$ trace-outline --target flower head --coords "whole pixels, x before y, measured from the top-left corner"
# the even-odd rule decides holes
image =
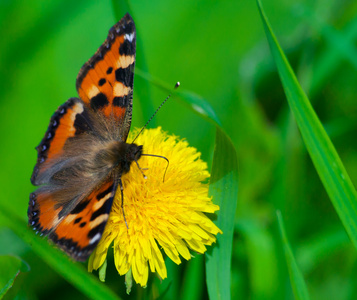
[[[108,221],[101,240],[91,256],[88,267],[89,271],[100,268],[106,259],[108,249],[113,242],[115,266],[121,276],[131,271],[134,280],[142,286],[146,286],[149,272],[156,272],[163,279],[167,277],[167,273],[161,248],[172,261],[179,265],[181,261],[180,256],[187,260],[191,258],[189,248],[198,253],[205,253],[206,245],[210,245],[216,240],[215,235],[223,232],[203,213],[212,213],[220,208],[213,204],[208,194],[208,184],[204,183],[210,177],[207,168],[207,164],[200,159],[200,155],[195,148],[189,147],[187,142],[176,137],[168,135],[160,129],[145,129],[135,142],[139,145],[143,145],[143,153],[164,156],[169,160],[169,166],[165,159],[151,156],[142,156],[138,162],[142,171],[134,163],[129,172],[122,176],[124,191],[124,211],[128,227],[126,226],[123,216],[121,194],[119,188],[116,194]],[[132,140],[137,132],[133,132],[129,137],[128,142]],[[142,170],[148,178],[143,177]]]

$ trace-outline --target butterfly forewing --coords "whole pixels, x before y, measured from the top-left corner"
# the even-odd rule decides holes
[[[136,42],[136,35],[135,26],[133,21],[128,13],[119,22],[110,29],[108,37],[92,58],[82,67],[77,78],[76,86],[80,97],[91,109],[102,112],[108,117],[113,117],[122,131],[123,140],[126,140],[129,130],[128,124],[130,124],[132,109],[133,86]]]
[[[63,149],[67,141],[77,135],[82,133],[90,128],[89,120],[85,119],[84,105],[82,101],[75,98],[71,98],[57,109],[50,121],[50,123],[44,137],[41,142],[36,148],[38,153],[38,158],[31,179],[32,184],[39,185],[44,182],[38,179],[45,169],[49,167],[51,161],[63,155]]]

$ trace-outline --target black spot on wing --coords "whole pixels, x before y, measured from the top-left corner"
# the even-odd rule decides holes
[[[100,208],[93,213],[90,219],[90,221],[92,221],[96,219],[98,217],[104,214],[108,214],[111,206],[112,205],[113,197],[111,197],[106,200],[106,202]]]
[[[113,69],[112,67],[109,67],[106,72],[108,75],[112,73]]]
[[[115,77],[116,81],[123,83],[125,86],[129,87],[133,87],[134,69],[134,63],[132,63],[132,64],[125,68],[120,68],[116,69],[115,73]]]
[[[122,97],[114,97],[113,102],[113,106],[122,107],[127,107],[128,105],[128,97],[126,96]]]
[[[110,185],[106,190],[100,193],[96,196],[97,200],[99,201],[103,198],[108,194],[112,192],[113,190],[113,185]]]
[[[98,83],[99,86],[103,86],[106,82],[106,79],[105,78],[101,78]]]
[[[108,105],[109,103],[108,99],[107,98],[104,93],[99,93],[99,94],[91,98],[90,103],[92,109],[96,111]]]
[[[85,109],[81,114],[77,114],[74,123],[74,128],[76,129],[75,134],[75,135],[79,135],[85,132],[91,131],[90,120],[88,113],[89,112]]]
[[[122,32],[125,34],[130,34],[134,32],[135,30],[135,26],[132,20],[131,17],[130,18],[131,20],[127,19],[129,21],[125,24],[126,25],[122,27]],[[123,17],[126,18],[126,16]]]
[[[97,226],[93,228],[89,231],[88,235],[87,235],[89,239],[92,239],[95,235],[99,233],[102,234],[104,230],[105,226],[107,222],[108,221],[105,221],[101,223]]]
[[[91,200],[86,200],[81,202],[69,213],[72,214],[77,214],[81,212],[86,208],[90,201]]]
[[[78,217],[80,218],[76,218],[74,221],[74,225],[75,224],[79,223],[82,219],[82,217]]]
[[[133,55],[135,52],[135,41],[134,39],[131,43],[129,40],[125,39],[123,43],[119,46],[119,54],[122,55],[128,56],[129,55]]]

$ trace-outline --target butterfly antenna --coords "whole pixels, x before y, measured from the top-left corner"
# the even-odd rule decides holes
[[[167,97],[160,105],[144,126],[142,128],[138,134],[137,135],[132,142],[133,143],[146,127],[157,113],[161,108],[167,101],[171,96],[171,94],[170,93]],[[176,89],[180,86],[180,82],[177,82],[174,87]]]

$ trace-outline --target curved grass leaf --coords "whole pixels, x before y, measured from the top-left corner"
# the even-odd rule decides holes
[[[146,72],[136,67],[135,73],[139,76],[143,78],[147,81],[165,91],[172,94],[173,96],[177,96],[182,102],[185,106],[192,110],[195,113],[207,121],[216,126],[221,127],[221,123],[216,115],[214,110],[210,104],[205,99],[198,95],[190,91],[181,88],[173,91],[173,86],[168,84],[163,81],[159,79],[154,77]]]
[[[71,284],[77,288],[90,299],[120,299],[108,288],[103,284],[93,275],[87,272],[87,271],[82,264],[71,261],[63,252],[49,244],[46,239],[36,236],[33,231],[28,228],[26,223],[21,219],[17,217],[14,213],[2,205],[0,206],[0,219],[5,224],[19,236],[23,240],[28,244],[32,246],[33,251],[66,280]]]
[[[306,300],[310,299],[306,285],[302,274],[296,262],[294,255],[292,251],[288,240],[286,234],[281,213],[280,211],[277,211],[277,216],[281,237],[284,251],[288,269],[290,280],[295,297],[295,299]]]
[[[259,0],[257,2],[270,48],[276,64],[290,108],[295,118],[308,151],[320,178],[330,198],[332,203],[344,226],[353,244],[357,249],[357,210],[356,206],[357,194],[355,189],[329,137],[323,127],[312,107],[306,95],[297,80],[295,75],[286,58],[272,30],[265,14]]]
[[[24,261],[19,258],[15,256],[7,255],[1,255],[0,258],[0,298],[1,300],[6,293],[12,286],[16,278],[19,274],[21,272],[28,272],[30,269],[28,265]]]

